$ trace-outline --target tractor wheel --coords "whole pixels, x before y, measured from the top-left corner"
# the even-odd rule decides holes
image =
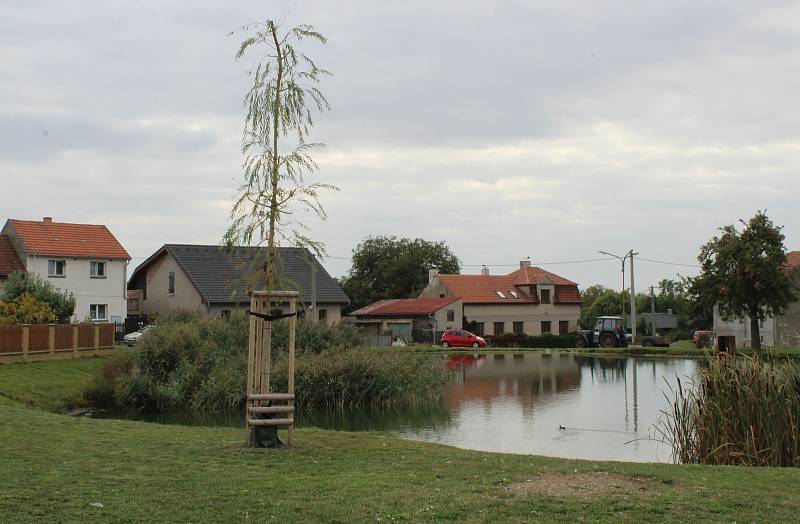
[[[587,347],[587,343],[586,338],[582,336],[578,336],[576,340],[576,348],[585,348]]]
[[[599,342],[602,347],[612,347],[616,346],[617,342],[616,336],[613,333],[608,332],[601,334]]]
[[[441,344],[442,348],[446,349],[450,347],[449,343],[447,341],[443,341]]]
[[[646,339],[642,342],[642,346],[645,347],[653,347],[654,345],[653,341],[650,339]]]

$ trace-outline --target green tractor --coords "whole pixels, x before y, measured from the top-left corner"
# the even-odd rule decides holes
[[[625,326],[622,317],[616,316],[604,316],[598,317],[593,330],[581,330],[577,331],[576,348],[597,347],[627,347],[627,342]]]

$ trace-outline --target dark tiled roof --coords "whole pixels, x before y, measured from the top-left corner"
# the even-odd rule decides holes
[[[459,300],[458,296],[447,298],[428,298],[406,299],[391,299],[379,301],[364,307],[351,313],[354,316],[386,316],[409,315],[430,315],[450,304]]]
[[[0,274],[7,275],[17,271],[24,271],[24,267],[8,236],[4,235],[0,235]]]
[[[644,321],[649,324],[653,318],[656,324],[656,329],[672,329],[677,327],[677,318],[673,314],[657,312],[658,313],[638,313],[639,317],[645,320]]]
[[[212,245],[167,244],[135,270],[129,282],[134,282],[139,273],[162,252],[167,251],[173,256],[203,297],[207,303],[225,303],[249,301],[248,290],[264,288],[263,270],[266,248],[238,247],[231,251]],[[312,293],[311,284],[311,254],[307,249],[301,248],[279,247],[282,282],[280,287],[299,291],[301,302],[310,302]],[[335,303],[348,304],[349,300],[336,282],[318,261],[314,260],[315,267],[316,299],[318,303]]]
[[[72,257],[91,257],[129,260],[130,256],[105,225],[79,224],[9,219],[8,224],[22,244],[22,249],[28,253],[46,255]]]

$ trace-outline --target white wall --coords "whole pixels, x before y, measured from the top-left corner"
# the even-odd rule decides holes
[[[91,304],[106,304],[106,320],[111,321],[113,317],[119,317],[122,321],[127,315],[126,285],[127,277],[127,261],[94,258],[51,257],[36,255],[28,255],[26,262],[27,272],[36,274],[53,285],[60,290],[72,292],[76,300],[76,307],[73,320],[82,321],[89,317]],[[66,269],[64,277],[48,277],[48,260],[66,260]],[[106,278],[94,278],[90,276],[90,261],[105,262]]]
[[[718,307],[715,306],[713,312],[713,328],[716,336],[732,336],[736,337],[736,343],[737,347],[749,347],[751,344],[751,333],[750,318],[747,316],[726,321],[720,317]],[[763,322],[759,329],[762,345],[771,347],[775,346],[775,322],[773,317],[767,317]]]

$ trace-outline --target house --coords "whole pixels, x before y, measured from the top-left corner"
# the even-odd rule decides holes
[[[42,221],[8,219],[0,233],[11,243],[25,270],[51,283],[58,289],[72,293],[76,301],[74,320],[82,320],[122,322],[127,314],[126,291],[127,272],[130,256],[105,225],[78,224],[54,222],[51,217],[44,217]]]
[[[580,316],[581,296],[576,283],[555,274],[530,265],[530,261],[521,261],[519,269],[507,275],[491,275],[485,267],[479,275],[460,275],[438,274],[433,269],[429,275],[429,283],[419,298],[445,298],[456,297],[461,299],[463,323],[470,326],[478,335],[500,335],[504,333],[539,335],[548,333],[565,335],[578,329],[578,320]]]
[[[250,305],[249,290],[264,288],[263,267],[267,248],[259,247],[236,247],[230,250],[213,245],[165,244],[133,271],[128,283],[128,289],[141,291],[140,310],[145,315],[162,314],[178,310],[198,310],[213,315],[227,316],[234,310],[247,310]],[[279,275],[283,288],[297,290],[300,294],[299,301],[307,305],[303,313],[306,317],[313,312],[311,319],[332,324],[340,321],[342,309],[350,302],[338,284],[306,248],[280,247],[279,252]]]
[[[14,248],[8,235],[0,235],[0,300],[4,295],[4,284],[9,275],[15,272],[21,272],[25,270],[25,266]]]
[[[645,325],[650,326],[655,325],[656,332],[663,335],[669,335],[677,326],[677,318],[670,309],[667,313],[659,312],[654,313],[650,312],[638,313],[639,322],[643,322]]]
[[[396,336],[411,338],[414,331],[428,331],[432,341],[436,339],[435,333],[446,329],[461,328],[463,313],[462,300],[457,297],[435,298],[398,299],[381,300],[351,313],[352,321],[356,326],[363,328],[366,334],[374,336],[383,335],[388,333]]]
[[[800,346],[800,301],[795,301],[780,316],[776,317],[769,316],[759,323],[759,333],[762,345],[770,347],[795,347]],[[713,312],[713,329],[717,337],[735,338],[736,347],[749,347],[751,343],[751,331],[750,320],[748,316],[726,320],[721,319],[718,306],[715,306]],[[794,251],[786,254],[786,270],[792,272],[796,288],[800,291],[800,251]]]

